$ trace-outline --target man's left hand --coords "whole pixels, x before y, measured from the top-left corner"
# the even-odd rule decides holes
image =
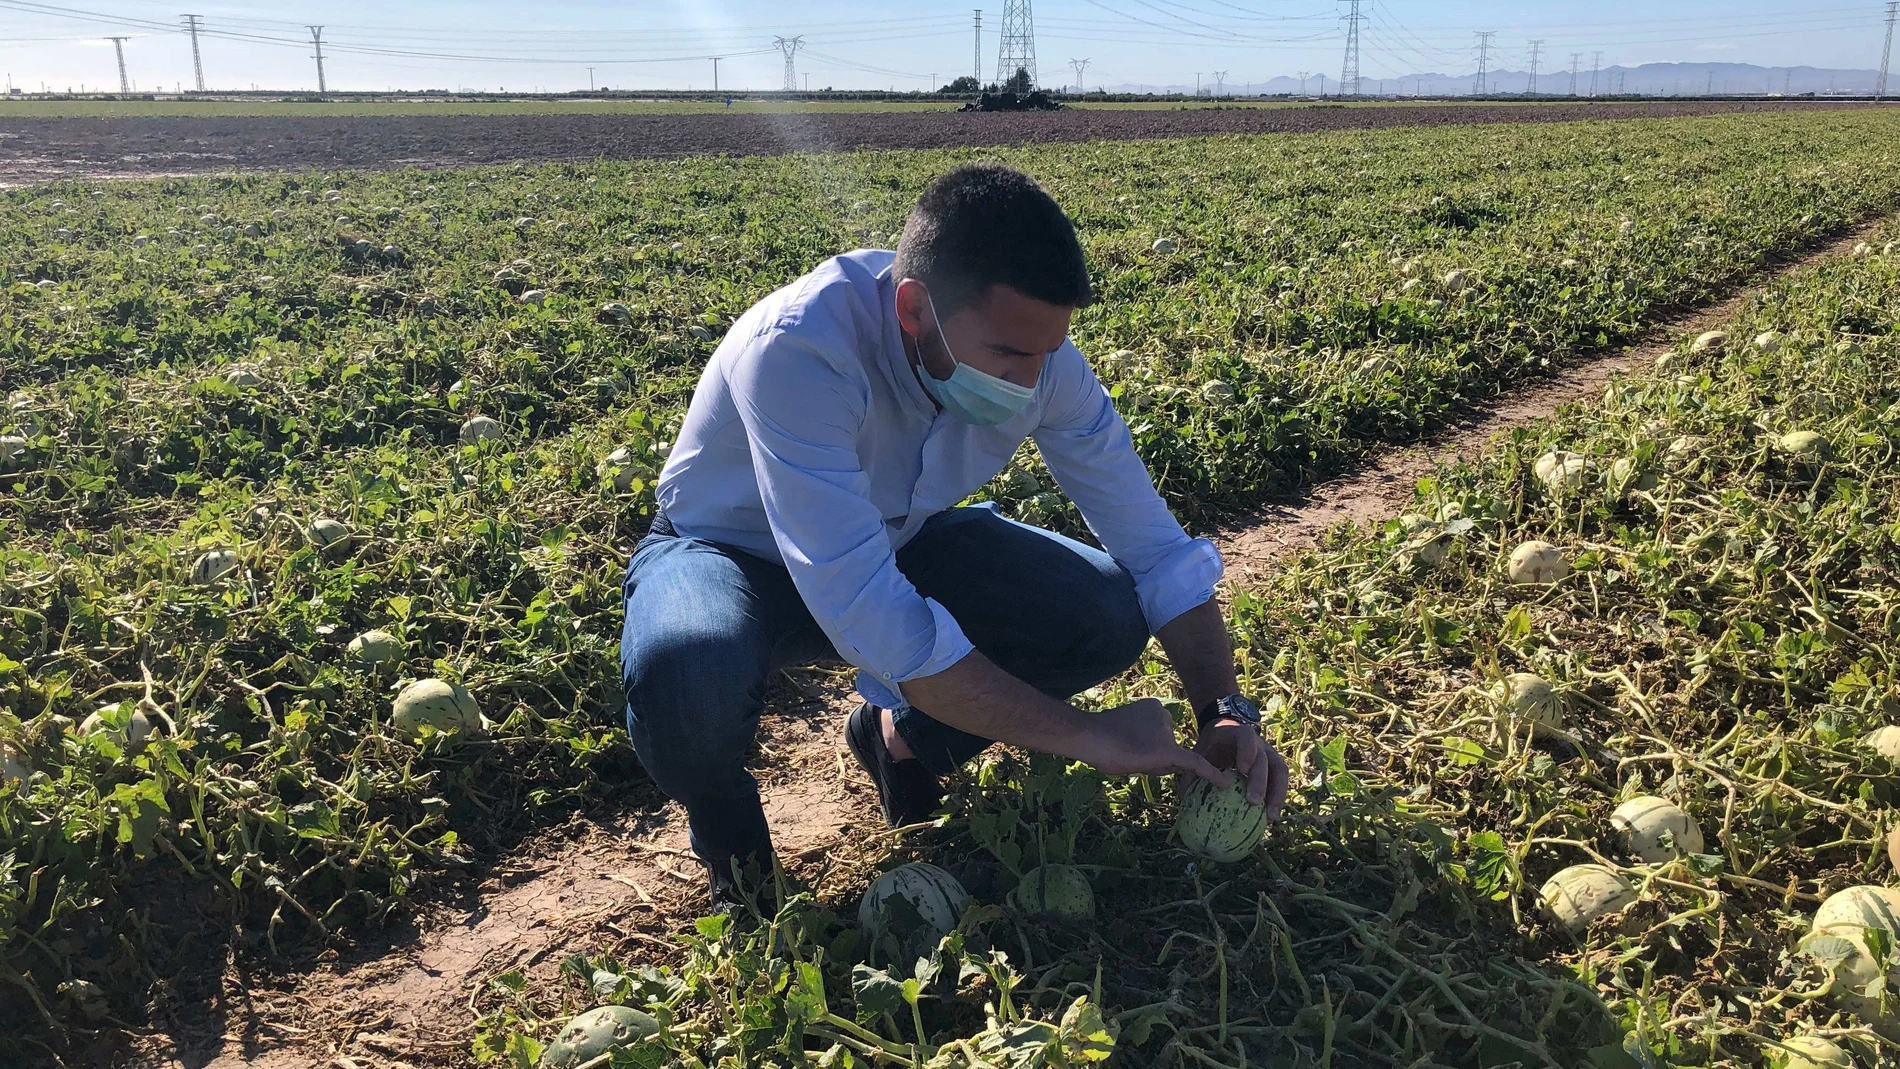
[[[1215,719],[1202,728],[1194,750],[1217,768],[1230,768],[1247,780],[1247,798],[1255,805],[1265,804],[1269,821],[1278,821],[1289,787],[1288,766],[1272,745],[1265,741],[1256,727],[1231,720]]]

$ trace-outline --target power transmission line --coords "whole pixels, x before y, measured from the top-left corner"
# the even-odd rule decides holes
[[[1570,82],[1570,96],[1574,97],[1578,96],[1578,78],[1581,53],[1574,51],[1571,55]]]
[[[1537,83],[1542,46],[1546,41],[1542,39],[1535,39],[1530,42],[1531,50],[1527,95],[1533,96],[1537,95]]]
[[[1593,56],[1593,66],[1591,75],[1589,95],[1594,98],[1598,95],[1598,87],[1601,68],[1602,51],[1594,51]]]
[[[196,89],[200,93],[206,92],[202,67],[199,43],[199,36],[202,16],[195,14],[186,14],[182,16],[191,39]]]
[[[1030,0],[1005,0],[997,72],[997,82],[1004,87],[1009,86],[1019,71],[1026,75],[1023,90],[1033,89],[1038,83],[1033,22]]]
[[[130,38],[121,36],[106,38],[114,43],[121,86],[121,94],[129,94],[131,92],[124,59],[123,43]]]
[[[1214,96],[1219,97],[1224,95],[1224,82],[1225,78],[1229,72],[1224,70],[1212,72],[1216,86]]]
[[[1300,84],[1300,93],[1303,97],[1306,92],[1306,85],[1308,78],[1312,75],[1307,71],[1298,71],[1297,74]]]
[[[1488,86],[1488,60],[1489,46],[1492,39],[1495,35],[1495,31],[1479,31],[1475,33],[1478,40],[1479,58],[1475,86],[1475,96],[1487,96]]]
[[[1890,0],[1886,7],[1886,30],[1883,50],[1875,92],[1876,100],[1884,98],[1887,90],[1891,49],[1896,18],[1900,16],[1900,0]]]
[[[316,61],[319,81],[319,94],[327,93],[327,84],[325,76],[324,63],[321,38],[323,26],[319,25],[311,25],[307,27],[310,32]]]
[[[1069,62],[1075,73],[1076,81],[1076,90],[1078,94],[1085,92],[1083,81],[1084,71],[1091,61],[1087,58],[1079,59],[1072,58]]]
[[[783,90],[787,92],[798,92],[798,84],[795,66],[795,55],[803,45],[803,35],[789,38],[775,35],[774,44],[784,55]]]
[[[1360,24],[1367,17],[1361,14],[1361,0],[1346,0],[1350,5],[1349,13],[1342,17],[1347,26],[1345,50],[1340,81],[1340,95],[1358,95],[1361,77]]]

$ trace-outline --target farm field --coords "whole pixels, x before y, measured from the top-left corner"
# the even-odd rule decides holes
[[[1343,105],[1255,108],[1079,109],[1053,113],[991,114],[808,109],[715,114],[642,110],[601,112],[547,111],[456,113],[430,104],[415,113],[349,114],[331,110],[355,105],[287,105],[289,113],[266,115],[227,113],[250,105],[207,104],[185,116],[162,113],[175,105],[131,103],[0,102],[0,186],[71,176],[158,176],[187,173],[357,168],[450,167],[520,161],[578,161],[723,154],[732,155],[834,152],[861,149],[911,149],[1438,125],[1679,116],[1763,111],[1802,112],[1863,105],[1701,101],[1593,102],[1525,105]],[[61,117],[34,117],[34,109],[50,109]]]
[[[135,1022],[186,955],[220,957],[216,931],[193,919],[240,917],[244,955],[373,930],[454,872],[493,862],[525,828],[614,792],[642,792],[615,726],[618,581],[626,550],[644,527],[652,479],[699,368],[722,330],[750,302],[831,252],[886,241],[929,176],[968,152],[855,155],[205,178],[11,191],[1,209],[0,361],[10,391],[0,507],[0,740],[18,764],[0,795],[0,991],[9,1018],[86,1029]],[[1191,518],[1294,495],[1382,444],[1418,434],[1569,354],[1628,341],[1658,314],[1706,299],[1900,202],[1888,114],[1862,111],[1020,148],[995,154],[1042,179],[1077,218],[1104,300],[1077,320],[1169,499]],[[1438,695],[1453,719],[1476,707],[1458,674],[1483,674],[1504,660],[1456,615],[1366,618],[1364,635],[1287,637],[1329,587],[1270,586],[1235,598],[1262,694],[1277,694],[1290,754],[1317,743],[1325,797],[1312,796],[1268,856],[1283,868],[1212,869],[1193,899],[1207,931],[1105,977],[1099,998],[1083,961],[1102,936],[1061,926],[985,976],[1041,1015],[1077,1008],[1066,1057],[1084,1058],[1091,1010],[1105,1007],[1132,1050],[1221,1063],[1309,1036],[1260,1009],[1297,996],[1337,1054],[1378,1060],[1371,1029],[1450,1064],[1481,1064],[1452,1004],[1479,991],[1454,962],[1480,968],[1482,986],[1518,1015],[1486,1020],[1523,1042],[1597,1041],[1588,1002],[1532,1005],[1561,959],[1518,939],[1490,895],[1525,907],[1531,874],[1562,849],[1514,831],[1563,752],[1458,727],[1472,747],[1412,752],[1413,765],[1370,757],[1422,733],[1398,726],[1399,694]],[[965,789],[966,816],[934,835],[980,899],[1026,855],[1007,844],[1043,825],[1098,878],[1106,933],[1151,933],[1186,893],[1140,866],[1180,863],[1163,846],[1166,786],[1104,782],[1000,758]],[[761,1052],[784,1033],[775,1011],[730,982],[779,982],[745,947],[759,936],[699,928],[699,982],[681,985],[607,967],[616,998],[666,998],[708,1062],[737,1049]],[[1842,326],[1866,348],[1891,317],[1883,256],[1865,256],[1788,290],[1782,329],[1830,396],[1873,405],[1886,381],[1865,348],[1849,395]],[[1448,957],[1421,973],[1410,964],[1331,974],[1315,957],[1337,947],[1309,899],[1277,922],[1304,863],[1330,880],[1418,880],[1413,909],[1432,914],[1419,931],[1377,928],[1401,950]],[[1507,534],[1553,522],[1527,495],[1523,510],[1447,516],[1445,570],[1395,571],[1386,587],[1399,605],[1443,584],[1448,615],[1485,570],[1458,571]],[[396,688],[427,676],[464,684],[487,722],[478,737],[409,732],[392,719]],[[572,992],[524,982],[516,996],[489,998],[485,1051],[529,1050]],[[1552,589],[1579,635],[1595,621],[1630,624],[1591,586],[1610,558],[1575,554],[1576,577]],[[1018,515],[1073,527],[1030,454],[997,494]],[[809,959],[821,939],[843,967],[848,926],[799,907],[781,930],[822,980],[831,966]],[[1207,983],[1269,983],[1245,955],[1278,942],[1282,979],[1222,1022]],[[1789,868],[1803,839],[1762,868],[1731,853],[1729,872],[1778,885],[1794,873],[1810,891],[1845,871]],[[981,1006],[926,1002],[932,1044],[977,1032]],[[1619,701],[1571,663],[1518,655],[1585,700]],[[1768,455],[1710,463],[1716,496],[1727,479],[1788,478]],[[1739,370],[1702,393],[1774,408]],[[1636,522],[1616,508],[1577,513],[1576,538]],[[882,1032],[875,1043],[828,1018],[814,1025],[875,1047],[915,1041],[914,1028]],[[1391,666],[1343,689],[1343,651]],[[1459,780],[1417,779],[1419,753],[1445,753]],[[1786,419],[1822,421],[1817,392],[1789,398]],[[863,872],[820,888],[848,914]],[[1397,882],[1340,892],[1361,904],[1404,892]],[[1459,942],[1446,917],[1480,918],[1478,943]],[[1490,807],[1453,817],[1434,789]],[[1511,1031],[1548,1011],[1566,1032]],[[1441,660],[1424,657],[1407,621],[1420,620]],[[733,991],[724,1011],[702,1000],[709,984]],[[1420,821],[1451,829],[1432,855]],[[1371,535],[1338,552],[1388,553]],[[1874,448],[1830,424],[1839,448]]]

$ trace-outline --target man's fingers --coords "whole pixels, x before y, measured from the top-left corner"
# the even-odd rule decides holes
[[[1290,771],[1283,757],[1272,747],[1268,745],[1264,761],[1259,762],[1268,770],[1266,797],[1267,814],[1270,822],[1278,821],[1290,787]]]
[[[1200,777],[1211,784],[1224,790],[1231,786],[1231,779],[1227,774],[1217,768],[1200,755],[1191,750],[1177,746],[1175,767],[1179,770]]]
[[[1272,762],[1268,755],[1270,752],[1262,741],[1243,747],[1237,766],[1248,778],[1247,800],[1253,805],[1264,805],[1269,794],[1272,776]]]

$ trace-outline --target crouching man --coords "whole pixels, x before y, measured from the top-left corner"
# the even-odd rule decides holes
[[[659,787],[688,810],[692,848],[709,867],[715,906],[735,899],[735,871],[771,871],[771,840],[755,779],[744,768],[770,673],[789,665],[837,657],[856,665],[862,703],[848,719],[845,742],[877,787],[885,820],[894,827],[927,819],[943,798],[941,779],[995,741],[1082,761],[1110,774],[1189,772],[1225,786],[1229,768],[1246,778],[1250,797],[1276,817],[1287,790],[1287,766],[1260,734],[1258,709],[1238,691],[1230,642],[1213,592],[1223,566],[1212,543],[1188,537],[1161,500],[1105,390],[1067,334],[1073,311],[1093,300],[1084,257],[1071,224],[1051,197],[1024,174],[999,165],[963,165],[934,181],[910,213],[897,250],[841,254],[759,302],[739,319],[709,362],[657,487],[658,515],[631,557],[624,584],[623,677],[632,745]],[[1029,436],[1102,549],[958,503],[999,473]],[[1194,749],[1179,745],[1170,713],[1153,698],[1090,715],[1066,699],[1129,668],[1157,636],[1199,720]]]

